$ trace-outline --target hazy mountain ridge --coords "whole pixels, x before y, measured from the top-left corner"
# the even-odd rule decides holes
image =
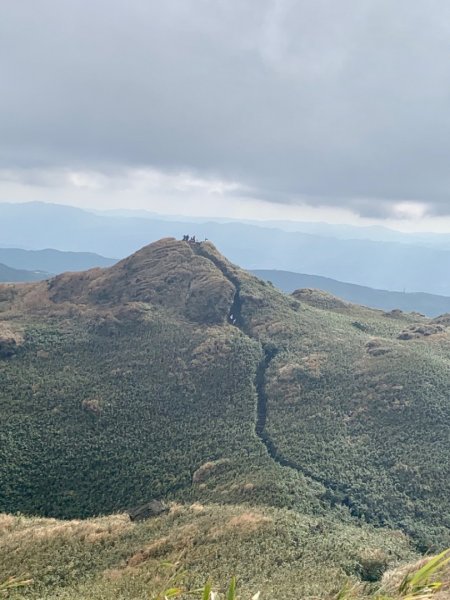
[[[33,271],[21,269],[16,269],[4,264],[0,263],[0,282],[23,282],[38,281],[47,278],[51,276],[50,274],[42,271]]]
[[[345,239],[309,233],[291,232],[242,223],[192,222],[173,221],[161,219],[103,216],[70,207],[32,203],[28,204],[0,204],[0,219],[4,227],[2,244],[27,248],[55,247],[62,250],[95,252],[105,256],[124,257],[150,241],[169,236],[180,238],[187,233],[196,234],[198,239],[213,239],[230,259],[248,269],[275,269],[310,273],[379,289],[450,295],[450,251],[434,247],[394,242],[381,242],[356,239]]]
[[[30,250],[25,250],[21,248],[0,248],[0,262],[6,264],[10,267],[15,269],[31,271],[40,271],[52,274],[56,274],[68,271],[79,271],[89,269],[95,267],[106,267],[114,264],[117,260],[108,258],[89,252],[78,252],[62,251],[54,249]]]
[[[197,217],[182,215],[165,215],[147,210],[110,209],[101,211],[100,210],[92,211],[96,214],[105,216],[138,217],[153,219],[162,219],[171,221],[199,223],[204,222],[231,223],[241,223],[272,229],[279,229],[290,232],[300,232],[341,239],[361,239],[380,242],[393,242],[416,245],[432,246],[445,250],[450,249],[450,235],[446,233],[424,232],[404,232],[380,225],[372,225],[368,226],[362,225],[334,224],[321,221],[305,221],[268,219],[264,220],[253,219],[218,217]]]
[[[450,311],[450,297],[423,293],[405,293],[382,290],[357,285],[315,275],[303,274],[286,271],[274,270],[253,270],[252,272],[258,277],[271,282],[284,292],[291,293],[300,288],[310,288],[322,290],[333,294],[353,303],[383,310],[394,310],[399,309],[406,312],[419,312],[431,317],[437,316]]]

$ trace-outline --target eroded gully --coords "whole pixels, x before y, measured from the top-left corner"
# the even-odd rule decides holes
[[[261,344],[263,356],[257,367],[255,377],[255,385],[257,400],[257,406],[255,428],[255,433],[263,444],[272,460],[281,466],[293,469],[308,478],[324,486],[326,491],[322,498],[329,505],[341,504],[347,507],[351,515],[358,518],[364,516],[351,500],[348,495],[349,491],[345,485],[320,477],[280,453],[266,430],[268,399],[266,389],[266,374],[271,363],[280,350],[272,344]],[[247,336],[254,340],[255,338],[242,315],[241,285],[239,280],[226,264],[210,253],[201,243],[196,243],[194,249],[195,253],[211,261],[231,283],[235,289],[235,293],[228,317],[229,321]]]

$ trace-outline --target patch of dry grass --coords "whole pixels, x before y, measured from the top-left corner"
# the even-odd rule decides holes
[[[342,586],[353,567],[356,582],[358,558],[368,548],[378,549],[385,542],[390,549],[390,563],[398,561],[399,556],[411,557],[406,538],[322,519],[319,533],[316,518],[303,516],[291,511],[241,506],[200,504],[172,504],[168,514],[134,524],[123,514],[85,520],[62,521],[6,515],[0,516],[0,582],[16,575],[33,581],[32,585],[9,592],[11,599],[25,598],[44,600],[140,600],[146,597],[164,581],[168,565],[181,563],[186,574],[182,584],[191,589],[200,587],[210,576],[217,586],[224,586],[235,573],[243,598],[261,588],[262,598],[292,600],[317,595],[317,590],[323,590],[322,598],[333,593]]]

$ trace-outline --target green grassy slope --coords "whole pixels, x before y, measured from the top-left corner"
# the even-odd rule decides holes
[[[328,517],[314,517],[283,509],[253,508],[229,505],[173,505],[169,514],[141,523],[131,523],[125,514],[81,521],[58,521],[51,519],[32,519],[5,515],[0,517],[0,576],[5,578],[19,574],[33,579],[33,583],[10,594],[9,598],[35,598],[77,600],[98,599],[109,600],[154,599],[173,570],[167,563],[180,563],[185,571],[178,584],[193,589],[203,585],[209,576],[217,590],[223,590],[233,574],[237,577],[241,598],[249,598],[259,589],[266,600],[332,597],[349,581],[356,584],[363,573],[371,573],[381,564],[388,568],[415,558],[405,537],[397,533],[357,526]]]
[[[134,323],[128,318],[124,324],[94,328],[89,324],[60,322],[26,329],[26,341],[12,361],[3,361],[1,393],[2,409],[6,417],[0,432],[0,504],[2,510],[67,518],[81,517],[130,508],[153,498],[165,497],[260,502],[282,506],[317,506],[318,501],[301,476],[294,471],[287,473],[271,460],[255,432],[256,402],[253,381],[260,354],[260,346],[229,325],[225,331],[181,326],[160,311]],[[208,484],[192,485],[193,473],[207,461],[223,461],[216,470],[212,469]]]
[[[67,518],[82,517],[122,510],[159,496],[184,502],[241,504],[262,510],[290,509],[309,518],[328,518],[348,533],[347,527],[364,527],[366,522],[405,530],[423,547],[448,544],[449,486],[449,340],[445,320],[438,324],[414,315],[389,314],[356,307],[316,292],[288,296],[227,262],[210,243],[192,245],[168,239],[151,245],[109,269],[62,275],[49,282],[0,289],[0,405],[3,417],[0,428],[0,510]],[[386,528],[379,535],[391,535]]]
[[[15,359],[3,368],[1,389],[2,407],[8,414],[1,431],[0,479],[4,482],[0,492],[2,509],[68,517],[105,513],[135,505],[154,496],[158,497],[179,486],[189,486],[194,468],[209,460],[221,457],[226,447],[228,457],[238,452],[255,452],[252,428],[254,405],[251,374],[258,359],[258,348],[233,330],[224,339],[223,354],[210,358],[210,365],[195,364],[199,346],[205,343],[205,333],[180,326],[161,313],[136,323],[128,322],[113,333],[89,330],[89,326],[66,324],[26,329],[27,340]],[[230,352],[236,357],[233,361],[225,360]]]
[[[254,381],[262,353],[260,344],[227,321],[233,294],[230,283],[207,258],[198,257],[197,263],[187,245],[153,245],[148,254],[140,255],[113,270],[61,276],[49,284],[17,288],[15,297],[10,288],[3,289],[3,343],[4,357],[1,361],[0,403],[4,417],[0,430],[0,510],[69,518],[82,517],[129,508],[156,497],[262,502],[281,506],[318,507],[317,490],[310,491],[302,475],[292,470],[287,472],[271,459],[255,431],[257,402]],[[208,483],[192,484],[194,472],[206,462],[221,461],[209,474]],[[66,302],[86,290],[82,283],[100,275],[107,282],[94,280],[88,287],[95,300],[94,304]],[[152,278],[151,289],[153,303],[143,302],[149,287],[141,284],[145,277]],[[18,340],[16,345],[9,343],[15,334]],[[203,317],[214,323],[202,324]],[[161,270],[161,261],[170,263]],[[120,294],[133,297],[118,299]]]
[[[449,543],[450,519],[449,470],[450,414],[450,342],[447,331],[416,316],[389,315],[352,306],[346,307],[322,294],[315,297],[298,294],[303,304],[297,337],[291,341],[288,349],[277,356],[268,370],[266,432],[279,455],[325,485],[330,503],[345,503],[354,513],[372,522],[400,527],[414,535],[426,545],[433,542]],[[429,335],[414,334],[415,329],[433,333]],[[414,339],[399,339],[412,335]]]

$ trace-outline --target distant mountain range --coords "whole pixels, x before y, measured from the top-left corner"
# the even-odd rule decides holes
[[[183,215],[163,215],[146,210],[123,210],[91,211],[95,214],[103,216],[155,219],[159,220],[198,223],[205,223],[213,221],[219,223],[239,223],[273,229],[278,229],[289,232],[299,232],[340,239],[360,239],[383,242],[392,242],[433,247],[446,250],[450,249],[450,233],[418,232],[403,232],[382,226],[366,226],[342,224],[332,224],[324,222],[291,221],[279,220],[238,219],[221,217],[194,217]]]
[[[15,269],[8,266],[0,263],[0,282],[25,282],[38,281],[46,278],[51,275],[47,273],[42,271],[31,271],[19,269]]]
[[[308,288],[323,290],[350,302],[387,311],[398,309],[407,312],[418,312],[433,317],[450,312],[450,297],[423,293],[406,293],[375,289],[339,281],[329,278],[314,275],[302,274],[287,271],[271,270],[253,270],[252,272],[259,278],[269,281],[281,290],[291,294],[295,289]]]
[[[68,271],[80,271],[89,269],[95,267],[105,267],[113,265],[117,260],[108,258],[93,253],[85,252],[69,252],[52,249],[38,250],[26,250],[18,248],[0,248],[0,262],[5,264],[12,268],[27,271],[39,271],[44,274],[57,274]]]
[[[180,238],[185,234],[195,234],[199,240],[210,239],[234,262],[248,269],[275,269],[304,273],[313,273],[321,276],[377,289],[450,295],[450,252],[447,248],[449,236],[398,234],[382,228],[381,234],[376,228],[375,236],[393,237],[395,241],[356,239],[358,228],[320,224],[304,224],[312,233],[284,230],[285,224],[270,228],[249,223],[179,220],[149,216],[106,216],[71,207],[40,203],[12,204],[0,204],[0,221],[2,225],[0,244],[6,247],[17,247],[36,249],[51,247],[66,251],[89,251],[105,256],[120,258],[135,251],[141,246],[162,237]]]

